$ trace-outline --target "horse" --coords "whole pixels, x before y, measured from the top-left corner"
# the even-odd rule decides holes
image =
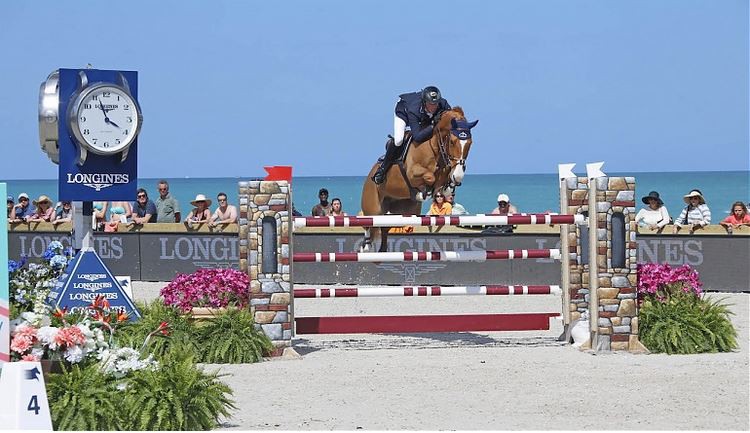
[[[389,213],[403,215],[420,215],[422,206],[422,202],[439,191],[453,191],[460,185],[466,170],[466,162],[472,143],[471,130],[479,121],[468,122],[461,107],[455,107],[441,113],[430,140],[419,143],[411,142],[402,160],[392,165],[387,171],[385,181],[378,186],[371,179],[379,164],[375,163],[365,179],[361,199],[361,208],[364,215],[381,215]],[[373,247],[373,240],[380,234],[380,252],[387,252],[387,237],[389,228],[373,228],[365,228],[365,238],[360,251],[370,251]]]

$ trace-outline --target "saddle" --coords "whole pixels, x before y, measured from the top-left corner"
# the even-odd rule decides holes
[[[413,136],[410,130],[406,130],[404,136],[404,141],[402,145],[396,148],[399,152],[393,162],[399,169],[404,181],[409,189],[411,198],[412,200],[416,200],[416,195],[421,192],[424,197],[428,197],[431,195],[431,191],[421,191],[412,186],[409,180],[406,172],[405,161],[406,156],[413,141]],[[385,146],[387,151],[388,146],[393,144],[394,139],[390,134]],[[382,162],[385,158],[383,154],[378,160],[378,162]]]
[[[393,162],[401,164],[405,159],[408,149],[412,143],[412,136],[411,131],[405,131],[404,142],[402,146],[398,147],[399,153]],[[394,141],[393,137],[389,134],[385,145],[386,149]],[[378,158],[377,162],[382,162],[385,158],[385,153]]]

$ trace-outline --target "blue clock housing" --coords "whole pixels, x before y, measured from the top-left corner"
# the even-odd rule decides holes
[[[119,84],[123,76],[127,81],[130,93],[137,102],[138,75],[136,71],[99,70],[95,69],[59,69],[59,120],[58,124],[59,140],[59,164],[58,191],[60,200],[83,201],[103,201],[124,200],[131,201],[135,199],[137,184],[137,138],[132,142],[124,162],[119,154],[101,155],[89,151],[83,166],[78,164],[79,149],[68,123],[68,108],[73,102],[80,88],[80,72],[85,74],[89,85],[100,83]]]

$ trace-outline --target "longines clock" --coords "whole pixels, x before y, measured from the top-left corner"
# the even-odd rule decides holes
[[[59,199],[64,200],[85,201],[134,200],[137,181],[137,143],[143,122],[143,118],[137,96],[138,75],[135,71],[100,70],[90,69],[60,69],[53,72],[41,86],[39,100],[39,132],[42,149],[52,161],[59,164]]]

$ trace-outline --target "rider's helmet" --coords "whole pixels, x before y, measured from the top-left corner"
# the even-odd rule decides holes
[[[425,104],[429,103],[436,104],[440,101],[441,97],[440,91],[437,87],[433,86],[426,86],[422,91],[422,102]]]

